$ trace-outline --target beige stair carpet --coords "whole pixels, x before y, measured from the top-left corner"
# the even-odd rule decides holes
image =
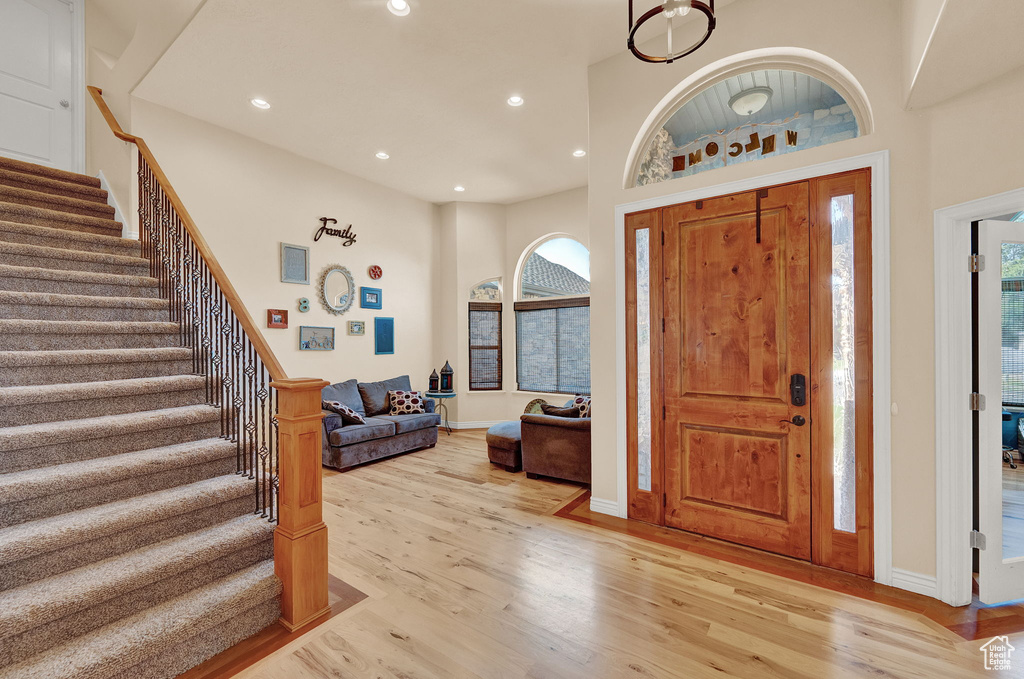
[[[126,240],[97,179],[0,157],[0,679],[165,679],[178,674],[274,623],[280,615],[280,585],[273,568],[273,526],[255,513],[255,481],[237,473],[238,445],[222,437],[221,411],[206,403],[209,384],[194,371],[192,348],[183,345],[180,326],[174,323],[138,241]]]

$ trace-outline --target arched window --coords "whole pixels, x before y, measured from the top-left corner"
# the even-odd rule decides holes
[[[590,394],[590,258],[588,249],[576,240],[566,237],[553,237],[537,242],[526,251],[521,259],[517,283],[516,320],[517,385],[519,390],[551,393]]]
[[[480,282],[470,290],[470,301],[478,301],[501,302],[502,293],[501,278],[492,278]]]
[[[748,162],[854,138],[862,134],[859,122],[852,107],[836,89],[808,73],[779,69],[748,70],[709,85],[680,104],[650,141],[635,177],[635,186],[651,184],[740,163]]]
[[[502,389],[502,323],[501,278],[492,278],[480,282],[469,291],[469,390],[474,391],[493,391]]]
[[[589,249],[574,239],[566,237],[554,237],[535,245],[526,256],[519,275],[518,300],[558,297],[590,296],[590,260]]]

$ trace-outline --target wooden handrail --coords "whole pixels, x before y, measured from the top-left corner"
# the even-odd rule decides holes
[[[249,339],[273,380],[286,380],[287,375],[247,310],[223,269],[219,263],[143,138],[124,132],[103,98],[101,89],[89,85],[88,90],[115,137],[123,141],[135,144],[146,161],[191,238]]]

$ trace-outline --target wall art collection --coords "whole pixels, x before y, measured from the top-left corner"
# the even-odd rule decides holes
[[[317,285],[316,297],[329,314],[341,315],[353,308],[356,297],[356,284],[348,268],[337,264],[327,266],[321,273]],[[281,282],[310,285],[311,277],[309,247],[281,242],[280,246],[281,268]],[[301,325],[298,329],[299,349],[303,351],[332,351],[336,348],[335,327]],[[383,355],[395,354],[395,319],[391,317],[374,317],[374,354]],[[351,224],[340,230],[332,226],[338,224],[337,219],[322,217],[320,227],[314,232],[313,241],[318,243],[323,235],[340,238],[344,248],[357,243]],[[358,287],[359,308],[379,310],[383,308],[383,289],[378,287]],[[288,329],[288,309],[267,309],[267,328]],[[367,322],[362,320],[347,321],[347,336],[365,337]],[[370,265],[366,275],[375,282],[384,276],[380,265]],[[308,297],[298,299],[298,311],[303,314],[310,311],[310,301]]]

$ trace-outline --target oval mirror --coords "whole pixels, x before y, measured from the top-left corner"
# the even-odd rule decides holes
[[[346,267],[335,265],[326,267],[320,277],[320,300],[328,312],[337,315],[343,314],[352,306],[355,295],[354,281],[351,274]]]

